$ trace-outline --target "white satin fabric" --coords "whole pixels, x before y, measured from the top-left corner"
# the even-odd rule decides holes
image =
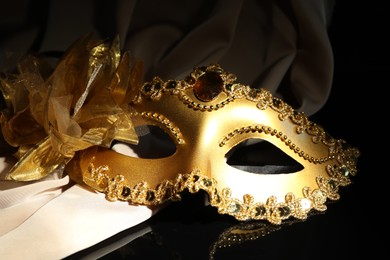
[[[133,1],[121,1],[118,10],[121,17],[125,17],[118,25],[123,46],[145,62],[146,80],[156,75],[165,79],[185,77],[196,66],[218,63],[225,69],[236,74],[240,82],[256,87],[263,87],[279,95],[297,109],[311,115],[320,109],[326,101],[330,91],[333,73],[333,56],[327,32],[327,26],[329,18],[329,1],[294,0],[290,1],[220,0],[220,1]]]
[[[49,178],[41,181],[30,183],[16,183],[8,181],[0,181],[0,253],[1,259],[61,259],[100,242],[124,230],[135,226],[149,219],[158,209],[153,210],[145,206],[132,206],[125,202],[108,202],[102,193],[95,193],[79,185],[72,183],[67,175],[63,177],[55,173]],[[0,157],[0,180],[12,164],[8,162],[10,158]]]

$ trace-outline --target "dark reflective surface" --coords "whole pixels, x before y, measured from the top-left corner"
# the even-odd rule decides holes
[[[312,214],[306,221],[296,220],[289,220],[281,225],[273,225],[266,222],[257,221],[253,222],[239,222],[227,216],[219,215],[214,208],[204,205],[205,194],[185,194],[181,202],[172,203],[149,220],[100,243],[93,247],[79,252],[67,259],[75,259],[85,258],[94,259],[362,259],[362,254],[378,255],[381,248],[379,237],[379,230],[375,229],[376,223],[372,222],[371,218],[362,213],[359,203],[355,202],[361,198],[356,194],[356,186],[342,192],[342,198],[339,202],[329,204],[327,213]]]

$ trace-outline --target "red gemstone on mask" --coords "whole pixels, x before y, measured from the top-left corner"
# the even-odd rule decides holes
[[[196,97],[200,100],[206,102],[212,101],[214,99],[222,92],[223,88],[223,81],[219,74],[215,72],[206,72],[197,79],[194,85],[193,90]]]

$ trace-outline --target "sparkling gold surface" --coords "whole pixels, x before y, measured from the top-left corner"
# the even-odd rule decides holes
[[[211,205],[216,207],[221,214],[229,214],[239,220],[263,219],[275,224],[280,224],[282,220],[290,218],[305,219],[312,209],[320,211],[326,210],[326,201],[339,199],[339,187],[351,184],[350,176],[356,174],[356,166],[359,150],[348,146],[344,140],[332,138],[322,127],[312,122],[302,113],[296,111],[290,106],[264,89],[255,89],[237,82],[234,75],[223,70],[217,64],[206,67],[197,68],[184,80],[172,80],[164,81],[156,76],[151,82],[145,83],[131,105],[135,111],[132,115],[135,125],[157,125],[167,132],[176,144],[176,152],[171,156],[155,159],[136,158],[117,153],[107,148],[95,147],[88,149],[82,154],[79,166],[86,184],[99,191],[105,192],[109,200],[126,200],[137,204],[156,205],[168,200],[180,199],[180,192],[187,188],[190,192],[206,191],[209,195]],[[246,140],[255,138],[270,142],[304,167],[301,171],[283,174],[255,174],[237,169],[227,164],[225,156],[231,149]],[[218,74],[223,82],[223,90],[215,97],[202,101],[194,93],[193,88],[199,77],[205,77],[206,73]]]
[[[45,60],[32,56],[26,57],[19,65],[17,74],[10,74],[1,79],[0,89],[5,99],[7,108],[1,111],[0,123],[3,136],[7,143],[18,149],[15,155],[18,161],[5,177],[9,180],[22,181],[38,180],[48,175],[56,169],[69,162],[77,152],[95,145],[109,147],[114,139],[130,143],[138,143],[138,137],[135,132],[128,110],[127,104],[135,96],[135,89],[139,90],[142,74],[142,64],[127,53],[121,54],[119,47],[119,39],[115,39],[112,44],[92,40],[90,35],[86,35],[73,44],[59,61],[55,68],[51,68]]]

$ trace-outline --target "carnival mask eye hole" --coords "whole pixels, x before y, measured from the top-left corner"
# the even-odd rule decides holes
[[[137,126],[135,129],[139,138],[139,143],[136,145],[130,144],[126,144],[122,142],[113,142],[112,149],[117,152],[124,154],[128,156],[147,159],[154,159],[168,157],[172,155],[176,152],[176,146],[174,142],[168,134],[164,130],[157,126],[151,125],[143,125],[141,126]]]
[[[274,145],[262,139],[250,139],[240,143],[233,148],[226,154],[227,164],[235,168],[248,172],[259,174],[272,174],[293,173],[302,170],[303,166]]]

